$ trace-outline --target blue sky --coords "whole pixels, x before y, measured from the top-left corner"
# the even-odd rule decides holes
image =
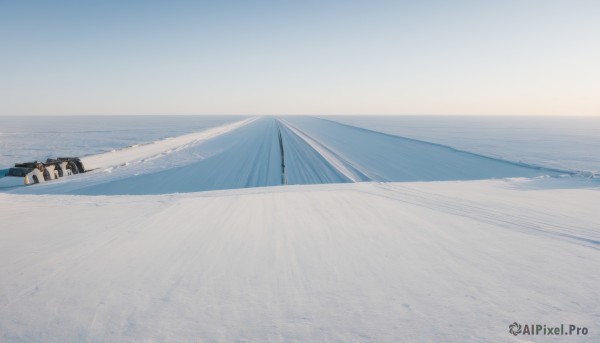
[[[0,115],[93,114],[510,114],[600,115],[600,1],[538,1],[532,0],[470,1],[56,1],[0,0]]]

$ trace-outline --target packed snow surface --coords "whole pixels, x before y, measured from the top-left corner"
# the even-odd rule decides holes
[[[114,341],[387,342],[441,342],[496,341],[500,342],[543,341],[551,337],[514,337],[507,332],[510,323],[574,324],[589,328],[588,336],[568,337],[574,342],[597,342],[600,338],[600,216],[600,187],[594,180],[557,179],[435,182],[423,183],[363,183],[259,188],[173,195],[125,196],[14,195],[1,193],[0,268],[0,341],[49,342],[92,341]]]
[[[555,116],[388,116],[325,116],[330,120],[376,131],[440,144],[501,159],[516,161],[548,167],[600,173],[600,117]]]
[[[89,173],[29,187],[23,187],[7,190],[14,193],[107,195],[158,194],[294,184],[338,183],[368,181],[420,181],[469,180],[514,177],[559,176],[561,171],[500,160],[436,144],[428,143],[340,124],[331,121],[309,117],[254,117],[199,132],[82,158],[86,169],[96,169]]]

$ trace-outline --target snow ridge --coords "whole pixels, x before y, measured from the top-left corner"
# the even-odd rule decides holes
[[[187,149],[204,141],[237,129],[258,119],[254,117],[229,124],[199,132],[142,144],[138,144],[121,149],[99,154],[83,157],[82,161],[88,170],[95,169],[112,167],[138,161],[157,158],[167,154]]]

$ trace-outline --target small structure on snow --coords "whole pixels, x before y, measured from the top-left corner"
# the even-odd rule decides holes
[[[65,176],[82,173],[86,171],[83,164],[79,158],[61,157],[55,159],[49,159],[45,162],[37,162],[17,163],[14,167],[9,169],[6,175],[8,177],[22,177],[24,185],[35,184],[57,179]]]

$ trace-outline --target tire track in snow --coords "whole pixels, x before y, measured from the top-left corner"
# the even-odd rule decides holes
[[[280,119],[275,119],[281,136],[281,142],[285,156],[285,170],[286,184],[311,184],[334,183],[342,183],[353,182],[353,180],[345,174],[343,170],[331,163],[331,159],[325,156],[296,132],[286,123]]]
[[[278,123],[277,121],[278,141],[280,149],[281,161],[282,184],[285,185],[288,183],[286,174],[285,165],[285,159],[283,142],[281,130],[279,121]]]
[[[316,153],[320,155],[323,159],[327,163],[341,175],[346,178],[351,182],[370,181],[373,179],[365,174],[367,173],[360,170],[360,166],[355,166],[350,162],[346,160],[301,130],[284,120],[278,119],[279,122],[287,128],[290,132],[301,140]]]
[[[548,215],[548,211],[537,211],[533,208],[524,209],[516,212],[514,207],[509,207],[505,210],[498,204],[488,206],[464,198],[450,197],[413,188],[409,186],[405,186],[397,184],[378,184],[378,188],[385,192],[374,192],[358,191],[412,205],[436,210],[442,212],[472,219],[478,221],[527,233],[535,233],[550,237],[562,238],[600,251],[600,237],[594,237],[595,231],[583,225],[570,222],[569,227],[555,224],[566,222]]]
[[[369,180],[387,182],[425,181],[476,180],[512,177],[534,177],[544,175],[557,176],[568,172],[505,161],[451,148],[442,145],[410,139],[346,125],[318,118],[298,116],[285,118],[284,122],[291,127],[324,156],[341,170],[340,166],[353,169],[368,177],[365,181]]]
[[[100,195],[133,194],[161,194],[282,185],[344,183],[371,181],[388,182],[468,180],[514,177],[537,177],[551,171],[523,166],[459,151],[446,147],[402,138],[309,117],[254,117],[242,121],[208,130],[85,158],[86,168],[109,168],[102,171],[89,173],[63,181],[28,187],[10,192],[20,193],[58,193]]]
[[[318,117],[314,117],[315,119],[349,128],[391,137],[417,143],[425,144],[441,148],[452,150],[458,153],[463,153],[468,154],[482,158],[510,164],[517,166],[556,173],[572,175],[577,175],[577,171],[548,167],[540,166],[533,164],[502,159],[497,157],[489,156],[465,150],[458,149],[451,146],[418,139],[377,131],[332,120]]]

